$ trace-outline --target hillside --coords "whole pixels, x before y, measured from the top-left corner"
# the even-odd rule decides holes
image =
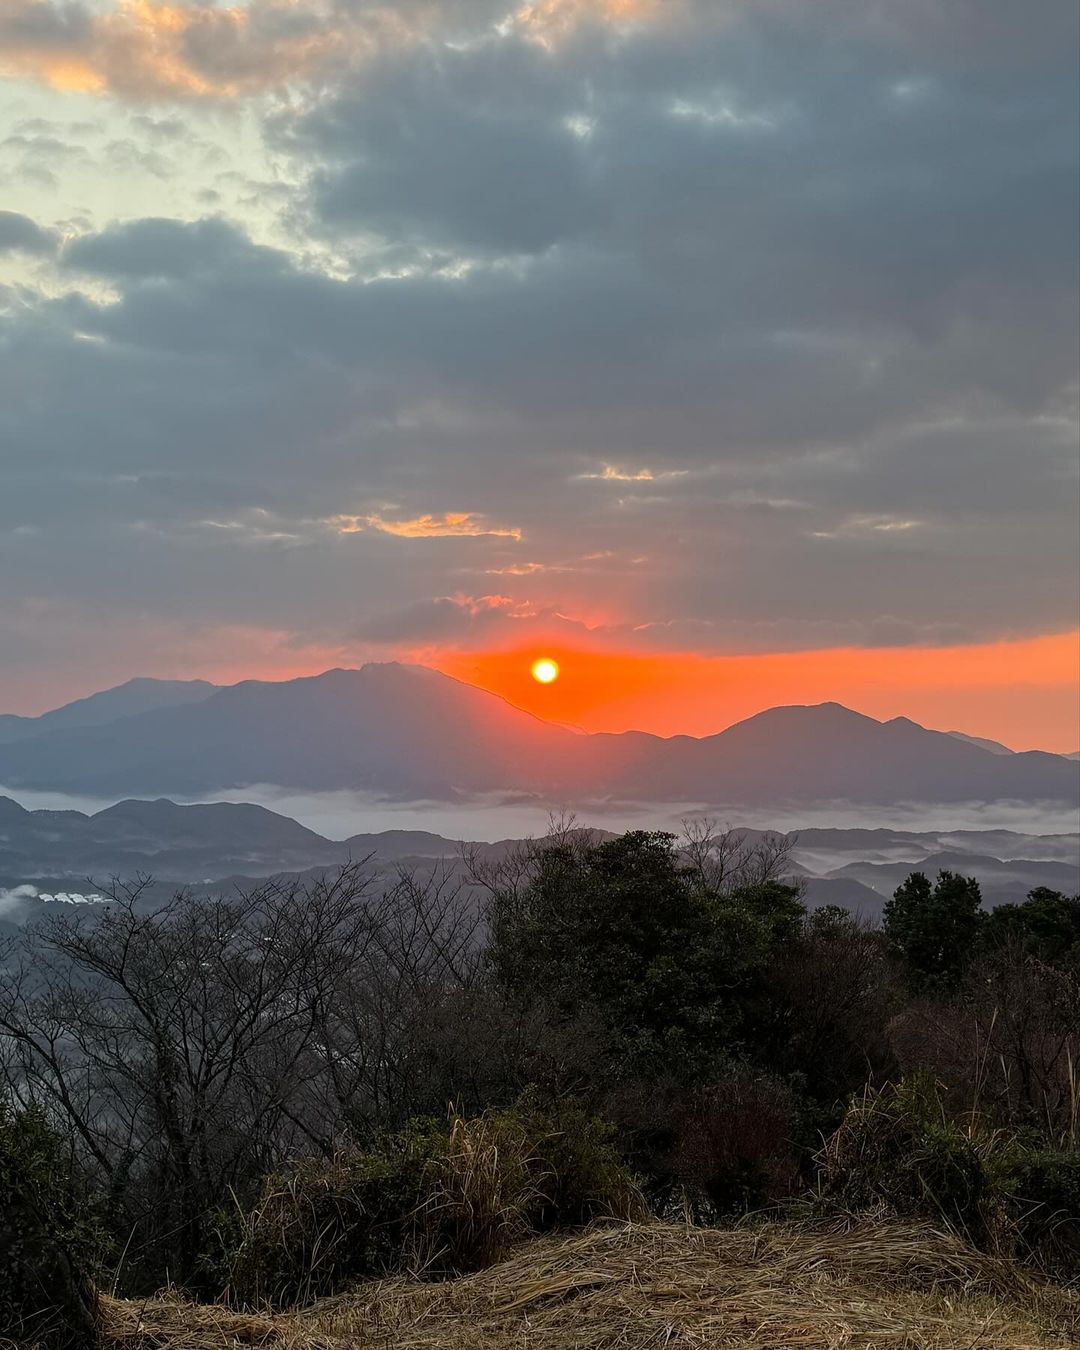
[[[0,893],[7,887],[4,918],[35,912],[38,892],[85,892],[88,877],[102,885],[110,877],[152,876],[156,884],[144,897],[149,902],[165,899],[178,884],[207,890],[249,885],[274,874],[308,873],[364,858],[391,874],[398,864],[426,873],[436,861],[453,870],[461,852],[461,842],[424,830],[401,829],[354,834],[342,840],[330,839],[284,815],[255,804],[223,802],[180,805],[166,799],[121,801],[92,815],[72,810],[27,810],[9,797],[0,796]],[[1080,835],[1026,835],[1009,831],[922,832],[815,827],[786,834],[791,852],[785,872],[800,878],[809,907],[836,903],[875,919],[896,886],[915,868],[931,874],[944,867],[979,878],[987,905],[1018,899],[1039,884],[1074,894],[1080,887]],[[522,841],[509,839],[476,846],[489,858],[502,856]],[[749,843],[760,838],[760,830],[740,831]]]
[[[177,706],[161,707],[99,725],[53,728],[0,747],[0,780],[6,787],[115,795],[204,794],[263,783],[308,790],[360,789],[390,797],[451,799],[509,790],[577,804],[595,798],[684,802],[760,804],[842,801],[868,803],[996,801],[1073,803],[1080,800],[1080,767],[1060,755],[1032,752],[1003,755],[899,717],[884,723],[833,703],[769,709],[710,737],[658,737],[638,732],[584,735],[534,717],[491,694],[423,667],[387,663],[276,683],[246,681]]]
[[[509,1259],[475,1275],[434,1283],[386,1280],[277,1319],[232,1314],[222,1308],[159,1300],[105,1301],[105,1350],[201,1350],[240,1344],[274,1344],[289,1350],[598,1350],[685,1346],[771,1350],[795,1346],[816,1350],[861,1346],[947,1350],[1027,1350],[1065,1346],[1080,1328],[1080,1303],[1060,1290],[1038,1284],[1007,1264],[988,1258],[929,1228],[863,1222],[846,1231],[802,1230],[775,1225],[725,1229],[656,1224],[597,1226],[583,1233],[530,1241]]]
[[[241,871],[262,875],[347,860],[352,855],[348,845],[328,840],[291,819],[254,804],[228,803],[177,805],[168,800],[125,800],[92,815],[74,811],[26,810],[10,798],[0,796],[0,877],[79,878],[152,873],[160,880],[191,882]]]
[[[121,685],[72,702],[35,717],[20,716],[9,714],[0,715],[0,743],[12,742],[58,730],[104,725],[122,718],[157,709],[198,702],[216,692],[217,686],[203,680],[164,680],[145,678],[134,678]]]

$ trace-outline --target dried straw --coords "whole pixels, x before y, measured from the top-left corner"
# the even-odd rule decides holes
[[[233,1316],[220,1310],[164,1302],[141,1304],[105,1301],[106,1345],[115,1350],[220,1350],[228,1346],[274,1343],[283,1350],[563,1350],[646,1350],[653,1347],[848,1350],[1059,1350],[1080,1343],[1080,1299],[1031,1280],[1008,1264],[975,1252],[953,1237],[926,1227],[864,1220],[844,1228],[745,1227],[723,1230],[656,1224],[598,1224],[580,1234],[527,1242],[508,1259],[480,1273],[439,1283],[387,1279],[274,1320]]]

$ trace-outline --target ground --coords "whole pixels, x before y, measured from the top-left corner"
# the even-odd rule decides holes
[[[528,1242],[508,1260],[479,1273],[449,1281],[386,1280],[277,1318],[241,1316],[168,1298],[144,1302],[103,1300],[106,1350],[222,1350],[226,1346],[272,1344],[287,1350],[638,1350],[654,1347],[749,1347],[753,1350],[860,1348],[879,1350],[1023,1350],[1080,1345],[1080,1296],[1041,1283],[1010,1264],[974,1252],[955,1239],[926,1227],[867,1221],[826,1229],[774,1225],[717,1229],[662,1224],[598,1225],[582,1233]]]

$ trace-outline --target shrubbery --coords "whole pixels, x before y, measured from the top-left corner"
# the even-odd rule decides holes
[[[1017,1251],[1020,1256],[1062,1280],[1080,1282],[1080,1149],[1054,1150],[1033,1147],[1023,1151],[1017,1159],[1012,1174],[1013,1205],[1017,1216]]]
[[[524,884],[494,886],[491,907],[491,960],[500,983],[522,995],[541,992],[565,1018],[593,1013],[607,1029],[612,1057],[622,1061],[625,1073],[646,1076],[682,1070],[696,1077],[717,1054],[753,1035],[751,1021],[772,951],[796,932],[803,913],[795,888],[766,877],[719,891],[680,858],[674,835],[635,831],[597,844],[582,838],[557,843],[536,853]]]
[[[404,873],[388,886],[358,864],[313,880],[202,901],[186,894],[148,915],[132,887],[101,912],[63,915],[32,931],[0,972],[1,1069],[21,1099],[30,1090],[66,1131],[62,1145],[36,1113],[0,1122],[11,1202],[49,1216],[43,1270],[91,1262],[97,1234],[83,1213],[107,1213],[119,1288],[144,1293],[169,1280],[197,1294],[289,1305],[390,1270],[466,1271],[498,1258],[519,1236],[642,1208],[634,1173],[654,1210],[717,1219],[788,1201],[817,1182],[822,1204],[929,1215],[987,1248],[1010,1251],[1061,1276],[1078,1270],[1077,1140],[1080,1135],[1080,950],[1076,900],[1045,891],[988,918],[970,879],[913,875],[895,894],[882,932],[835,908],[806,914],[779,843],[697,827],[684,840],[645,831],[601,841],[573,828],[484,864],[474,854],[459,872]],[[72,1158],[102,1203],[81,1204]],[[473,1110],[446,1120],[447,1103],[466,1101]]]
[[[971,1119],[962,1124],[948,1115],[938,1085],[928,1075],[916,1074],[876,1091],[868,1090],[851,1104],[841,1123],[821,1152],[819,1185],[823,1196],[853,1211],[880,1208],[904,1214],[922,1214],[955,1229],[981,1247],[999,1243],[1006,1220],[1002,1189],[1012,1159],[1001,1135],[983,1130]]]
[[[736,1217],[790,1195],[800,1183],[797,1149],[797,1100],[789,1085],[774,1076],[736,1062],[716,1074],[709,1082],[688,1086],[675,1082],[656,1085],[650,1093],[636,1099],[633,1119],[622,1104],[621,1123],[643,1173],[649,1177],[649,1196],[655,1209],[669,1217],[688,1212],[698,1219],[711,1221]]]
[[[101,1248],[102,1236],[73,1174],[69,1149],[63,1138],[52,1129],[41,1112],[33,1108],[15,1115],[0,1106],[0,1334],[17,1338],[46,1350],[81,1350],[94,1344],[96,1298],[91,1280]]]
[[[1024,1260],[1068,1281],[1080,1276],[1080,1150],[1048,1150],[1030,1135],[991,1128],[975,1113],[951,1114],[944,1089],[929,1075],[916,1074],[856,1099],[820,1154],[819,1199],[852,1211],[878,1210],[927,1218],[955,1230],[979,1248]]]
[[[310,1160],[287,1175],[270,1177],[254,1210],[223,1230],[237,1244],[227,1258],[230,1293],[243,1304],[291,1305],[336,1291],[354,1281],[399,1269],[428,1274],[461,1273],[499,1260],[523,1236],[605,1215],[626,1219],[643,1215],[645,1209],[634,1179],[619,1158],[609,1128],[571,1107],[549,1114],[525,1102],[520,1108],[487,1113],[469,1121],[456,1116],[446,1128],[420,1121],[405,1130],[374,1137],[366,1146],[341,1149],[331,1159]]]

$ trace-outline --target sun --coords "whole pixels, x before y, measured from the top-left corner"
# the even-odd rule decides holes
[[[560,672],[558,663],[550,658],[541,658],[532,663],[531,672],[534,679],[543,684],[550,684],[558,678]]]

